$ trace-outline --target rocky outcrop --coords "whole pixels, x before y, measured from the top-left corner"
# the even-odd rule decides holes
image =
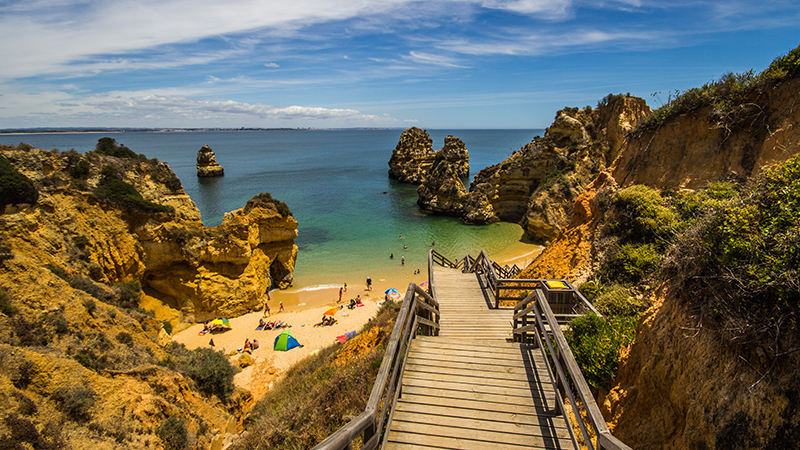
[[[209,229],[202,224],[199,211],[180,186],[168,165],[142,158],[126,159],[104,156],[93,153],[83,156],[76,153],[56,154],[39,150],[25,151],[4,146],[3,154],[39,188],[40,204],[18,208],[0,217],[6,237],[17,252],[44,264],[52,262],[61,265],[68,261],[68,271],[90,274],[95,281],[109,284],[134,280],[140,281],[145,293],[173,309],[186,321],[203,320],[218,316],[237,315],[259,306],[262,294],[271,286],[285,288],[291,284],[297,249],[292,240],[297,236],[297,223],[286,206],[265,193],[255,196],[242,209],[227,213],[221,225]],[[131,185],[149,202],[172,207],[172,213],[149,213],[99,200],[94,193],[101,178],[99,168],[104,166],[113,167],[123,181]],[[85,181],[72,179],[69,168],[79,161],[90,163],[90,175]]]
[[[208,145],[204,145],[198,152],[197,157],[197,175],[200,177],[209,177],[224,176],[224,168],[216,161],[214,153]]]
[[[413,126],[402,133],[398,143],[389,160],[389,177],[405,183],[420,184],[424,182],[428,174],[433,168],[435,162],[444,159],[453,165],[459,177],[465,177],[469,175],[469,158],[467,148],[461,140],[454,136],[446,136],[444,147],[437,152],[432,149],[432,140],[426,131]]]
[[[0,408],[0,415],[13,421],[0,440],[24,442],[31,448],[84,448],[137,449],[161,445],[157,430],[171,417],[188,431],[187,445],[196,448],[222,448],[222,444],[241,428],[241,421],[252,397],[245,391],[207,393],[196,378],[177,369],[203,360],[187,349],[171,345],[168,330],[185,320],[240,313],[256,306],[267,285],[290,283],[296,248],[292,243],[297,225],[285,205],[264,194],[257,196],[241,209],[228,214],[222,225],[211,229],[202,225],[199,212],[167,164],[141,157],[117,158],[93,152],[85,154],[0,146],[0,153],[38,189],[38,203],[9,205],[0,215],[0,359],[0,394],[7,399]],[[198,367],[213,372],[214,381],[224,384],[224,365]],[[103,189],[103,178],[114,172],[116,183]],[[130,203],[131,189],[143,197]],[[121,191],[128,195],[123,203],[114,194]]]
[[[544,137],[538,137],[502,162],[481,170],[470,185],[468,197],[447,203],[454,207],[450,210],[439,208],[429,210],[442,214],[460,216],[464,222],[478,224],[503,221],[520,223],[524,227],[529,238],[540,241],[548,241],[556,238],[572,217],[574,203],[589,183],[612,162],[627,132],[650,110],[642,99],[621,95],[608,97],[596,108],[567,108],[558,112],[552,125],[547,129]],[[420,205],[427,205],[430,201],[423,197],[436,189],[420,190]]]
[[[425,182],[418,187],[418,205],[425,210],[440,214],[449,214],[461,216],[465,211],[468,192],[460,178],[456,165],[443,159],[437,162],[426,178]]]
[[[720,449],[725,448],[792,448],[797,442],[797,414],[800,397],[794,383],[798,358],[787,351],[781,359],[771,360],[769,352],[777,352],[777,346],[764,340],[762,349],[746,351],[723,339],[719,327],[690,306],[695,303],[688,298],[698,294],[680,290],[671,279],[645,295],[650,308],[639,321],[634,342],[629,349],[622,349],[622,362],[610,392],[601,392],[599,402],[614,435],[638,448]],[[608,117],[606,156],[610,162],[574,203],[570,222],[521,276],[527,278],[566,277],[579,284],[592,274],[603,257],[599,237],[607,200],[620,188],[641,184],[665,190],[695,189],[705,187],[711,181],[730,179],[741,180],[758,174],[762,168],[781,162],[800,152],[800,111],[797,107],[800,79],[796,78],[770,85],[747,102],[754,114],[746,123],[727,128],[711,120],[713,111],[707,107],[672,117],[650,130],[636,134],[626,133],[638,112],[634,109]]]

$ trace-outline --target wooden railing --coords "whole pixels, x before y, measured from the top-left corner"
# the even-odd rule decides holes
[[[578,427],[588,450],[595,450],[588,428],[591,428],[595,436],[598,450],[631,450],[628,446],[610,433],[591,392],[561,330],[560,324],[542,290],[536,289],[514,308],[514,341],[529,342],[533,336],[533,342],[542,352],[545,359],[549,360],[548,369],[551,378],[560,397],[557,402],[562,414]],[[575,415],[566,414],[563,398],[565,394]],[[581,407],[587,412],[588,424],[583,419],[579,412]]]
[[[400,392],[399,386],[412,339],[420,329],[430,335],[438,335],[439,327],[439,306],[435,299],[423,289],[412,282],[408,287],[403,303],[397,317],[388,345],[365,410],[359,415],[316,446],[314,450],[338,450],[351,449],[353,443],[361,435],[363,444],[361,449],[370,450],[377,448],[385,427],[389,422],[387,418],[387,408],[394,403]],[[433,280],[429,279],[429,287],[433,289]]]

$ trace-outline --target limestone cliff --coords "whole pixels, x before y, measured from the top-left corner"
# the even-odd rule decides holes
[[[224,169],[216,160],[215,154],[208,145],[204,145],[198,152],[197,157],[197,175],[200,177],[209,177],[224,176]]]
[[[432,140],[426,131],[413,126],[403,132],[394,151],[388,163],[390,168],[388,172],[389,177],[405,183],[420,184],[424,182],[428,174],[433,168],[435,162],[439,160],[445,160],[452,164],[459,178],[469,176],[469,158],[467,148],[461,140],[454,136],[446,136],[443,149],[436,151],[432,150]]]
[[[181,319],[189,321],[240,313],[259,306],[261,296],[268,285],[289,285],[297,250],[293,243],[297,225],[286,205],[263,193],[253,198],[241,209],[227,214],[222,225],[210,229],[202,225],[199,212],[167,164],[139,156],[121,158],[95,153],[49,152],[23,147],[0,146],[2,157],[34,184],[39,196],[33,204],[8,204],[0,217],[0,381],[0,391],[7,400],[0,410],[4,419],[0,426],[0,444],[18,443],[17,448],[150,448],[160,442],[158,428],[170,423],[186,428],[185,443],[193,448],[221,448],[228,434],[235,433],[251,396],[245,391],[226,392],[225,399],[209,389],[180,366],[219,372],[224,366],[205,367],[192,359],[200,355],[170,345],[168,330]],[[167,305],[158,318],[141,308],[140,299]]]
[[[502,162],[479,171],[470,187],[469,195],[447,203],[452,209],[430,209],[438,213],[459,216],[467,223],[487,223],[500,220],[521,223],[531,239],[546,241],[555,238],[570,221],[573,205],[580,194],[593,179],[613,161],[628,132],[639,119],[648,113],[649,109],[642,99],[622,95],[606,97],[597,108],[567,108],[558,112],[552,125],[547,129],[544,137],[538,137]],[[421,196],[418,203],[423,205],[431,202]],[[421,191],[430,196],[431,188]]]
[[[639,321],[634,343],[622,352],[624,358],[610,392],[601,392],[599,402],[614,434],[635,448],[725,449],[730,448],[791,448],[797,444],[797,412],[800,407],[800,398],[792,380],[800,363],[793,352],[771,360],[770,354],[779,352],[776,346],[767,342],[746,352],[721,336],[725,330],[691,306],[697,293],[681,291],[669,278],[655,290],[639,287],[650,307]],[[800,153],[800,108],[800,71],[777,81],[764,77],[741,101],[741,107],[722,102],[670,115],[663,111],[638,121],[651,120],[655,125],[637,128],[625,125],[635,113],[614,114],[610,120],[623,125],[605,133],[607,166],[576,199],[569,222],[547,248],[520,276],[528,278],[566,277],[580,284],[592,275],[605,254],[599,239],[608,210],[608,201],[617,190],[639,183],[667,191],[694,190],[716,180],[742,181],[759,173],[763,168]],[[733,114],[746,110],[746,119],[728,123],[720,111]],[[690,92],[703,102],[710,93]]]

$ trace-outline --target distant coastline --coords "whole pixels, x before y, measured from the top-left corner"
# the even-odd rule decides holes
[[[13,135],[38,134],[43,134],[94,133],[113,133],[136,132],[224,132],[247,131],[325,131],[348,130],[402,130],[402,128],[386,127],[381,128],[377,127],[372,128],[366,127],[344,128],[251,128],[244,127],[236,128],[137,128],[115,127],[106,128],[102,127],[65,127],[61,128],[51,127],[43,127],[39,128],[16,128],[0,129],[0,134]]]

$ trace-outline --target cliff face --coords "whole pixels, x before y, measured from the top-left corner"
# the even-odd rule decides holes
[[[75,448],[144,449],[160,442],[159,428],[170,422],[186,428],[185,444],[193,448],[221,448],[228,435],[236,432],[251,397],[248,392],[235,390],[227,399],[206,391],[194,375],[185,375],[187,366],[217,377],[225,367],[192,359],[200,356],[169,344],[167,329],[179,319],[190,320],[239,313],[260,305],[260,297],[269,284],[289,284],[297,250],[293,243],[297,225],[285,205],[264,193],[252,199],[243,208],[228,214],[220,227],[204,228],[196,206],[185,193],[168,165],[144,158],[116,158],[92,152],[86,155],[1,146],[0,153],[39,190],[36,204],[7,205],[0,218],[0,392],[7,400],[0,409],[4,419],[0,425],[0,441],[35,448]],[[152,308],[165,304],[158,319],[143,309]]]
[[[537,138],[514,153],[503,162],[483,169],[475,177],[467,197],[460,196],[457,201],[447,201],[451,208],[429,209],[437,213],[458,216],[467,223],[482,224],[501,220],[523,224],[529,238],[542,241],[554,239],[571,220],[574,203],[590,182],[613,161],[625,139],[626,133],[650,111],[642,99],[628,96],[610,96],[596,110],[568,108],[559,112],[543,138]],[[430,204],[430,192],[436,189],[420,190],[420,205]]]
[[[446,136],[444,147],[437,152],[432,149],[432,140],[426,131],[413,126],[403,132],[394,151],[388,163],[390,168],[388,172],[389,177],[405,183],[419,184],[423,183],[437,161],[444,160],[452,164],[459,178],[469,176],[469,161],[468,150],[461,140],[454,136]]]
[[[69,271],[90,273],[95,281],[109,283],[134,280],[141,281],[144,292],[176,310],[188,321],[203,320],[218,316],[235,315],[260,306],[261,295],[271,286],[286,288],[291,284],[297,249],[292,241],[297,235],[297,223],[290,214],[278,212],[277,201],[254,198],[243,208],[227,214],[221,226],[207,229],[199,220],[199,211],[182,189],[172,190],[160,181],[175,177],[165,162],[155,164],[148,160],[116,158],[93,154],[83,157],[91,164],[93,176],[76,184],[68,174],[69,157],[37,150],[23,151],[5,148],[2,153],[35,183],[41,185],[39,203],[33,207],[8,208],[3,220],[6,239],[19,253],[34,257],[42,264],[52,263],[62,265]],[[91,194],[102,178],[99,174],[101,166],[113,166],[122,179],[133,185],[149,202],[174,207],[174,213],[147,213],[124,207],[111,207]],[[81,241],[81,249],[76,249],[75,240]]]
[[[624,357],[611,391],[601,393],[599,402],[614,434],[635,448],[678,448],[697,449],[750,448],[787,448],[797,443],[797,412],[800,407],[800,396],[787,374],[796,373],[798,358],[787,355],[773,367],[767,354],[745,354],[729,345],[706,319],[688,308],[690,292],[680,292],[668,281],[646,298],[651,307],[639,321],[634,342],[629,351],[623,350]],[[619,189],[637,183],[661,189],[698,189],[715,180],[743,180],[760,172],[761,168],[783,161],[800,152],[799,78],[794,78],[767,87],[749,100],[753,119],[730,128],[712,119],[711,107],[700,108],[690,113],[671,117],[655,129],[633,135],[622,132],[630,126],[609,127],[605,136],[609,166],[580,195],[574,204],[570,222],[521,276],[526,278],[567,277],[579,284],[593,274],[603,255],[597,239],[606,211],[605,202]],[[608,116],[616,123],[634,122],[626,118],[637,114],[621,113]]]

